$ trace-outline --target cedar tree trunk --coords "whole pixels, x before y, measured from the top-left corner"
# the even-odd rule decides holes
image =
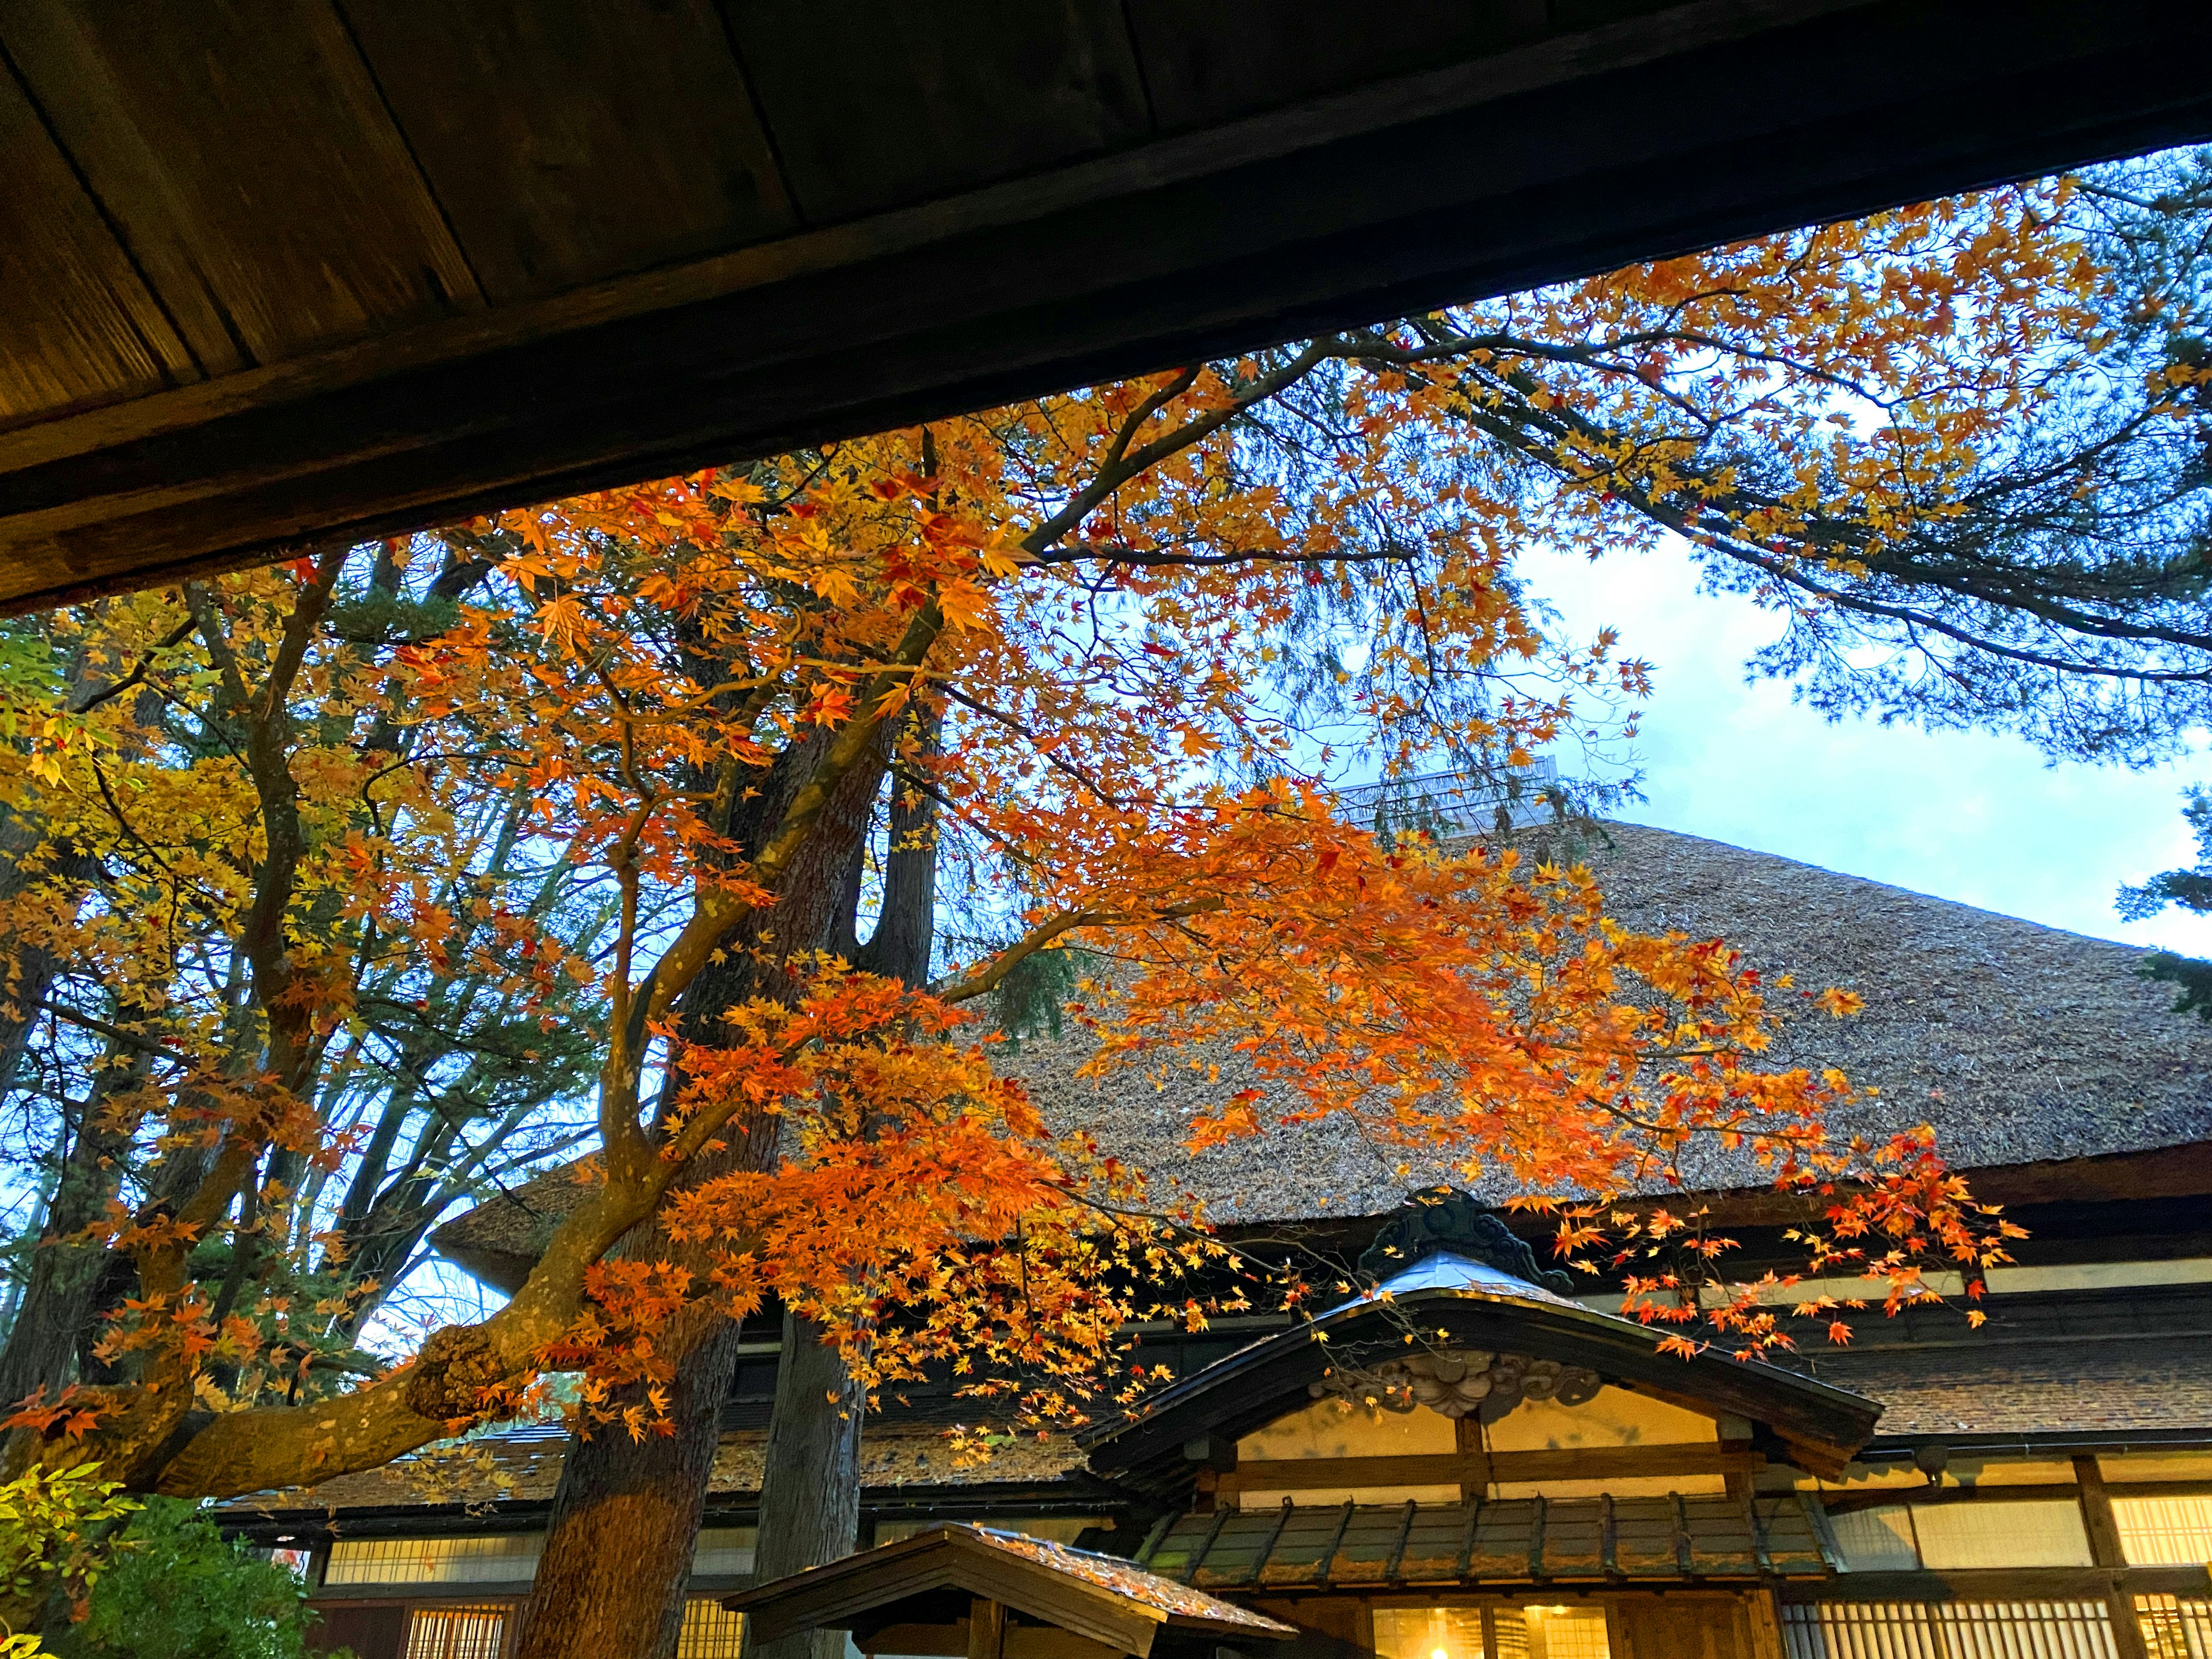
[[[759,1510],[759,1529],[755,1557],[755,1581],[762,1583],[849,1554],[856,1548],[860,1516],[859,1455],[866,1400],[851,1381],[836,1348],[823,1342],[820,1327],[787,1314]],[[747,1659],[842,1659],[847,1638],[841,1630],[804,1632],[755,1645],[748,1627],[743,1645]]]
[[[734,1369],[738,1324],[720,1318],[668,1335],[663,1349],[678,1351],[670,1406],[673,1433],[635,1441],[605,1426],[587,1442],[571,1437],[541,1562],[514,1659],[674,1659],[691,1560],[720,1437],[719,1413]],[[855,767],[836,791],[757,927],[743,928],[727,945],[727,963],[701,976],[683,1000],[687,1034],[710,1042],[721,1012],[745,997],[791,995],[798,983],[782,968],[790,957],[823,949],[849,951],[860,860],[883,773],[881,759]],[[748,809],[770,827],[816,759],[810,744],[781,764]],[[763,1128],[712,1158],[712,1171],[762,1167],[775,1156],[773,1117]],[[709,1249],[678,1245],[648,1222],[623,1253],[704,1267]],[[740,844],[755,844],[759,835],[732,826]]]

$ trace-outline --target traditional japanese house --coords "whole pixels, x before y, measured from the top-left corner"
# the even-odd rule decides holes
[[[1267,1314],[1135,1334],[1177,1376],[1136,1419],[1102,1421],[1074,1438],[1018,1441],[980,1468],[955,1467],[942,1431],[975,1408],[944,1389],[915,1389],[869,1425],[864,1448],[864,1546],[957,1520],[1098,1552],[1296,1628],[1276,1652],[1312,1659],[2208,1659],[2212,1637],[2212,1029],[2172,1012],[2169,989],[2136,977],[2136,951],[1765,855],[1654,830],[1617,827],[1588,854],[1623,920],[1726,938],[1760,966],[1867,996],[1860,1019],[1802,1022],[1790,1043],[1883,1091],[1868,1124],[1931,1120],[1979,1190],[2031,1230],[2012,1264],[1985,1274],[1986,1328],[1969,1329],[1954,1275],[1892,1319],[1869,1309],[1842,1348],[1810,1321],[1779,1364],[1674,1355],[1591,1281],[1570,1279],[1479,1194],[1409,1194],[1351,1137],[1305,1129],[1192,1160],[1176,1150],[1183,1103],[1146,1082],[1121,1092],[1073,1080],[1072,1044],[1038,1043],[1022,1061],[1050,1109],[1207,1197],[1213,1213],[1255,1244],[1291,1237],[1364,1287],[1308,1323]],[[482,1439],[306,1492],[266,1494],[233,1510],[240,1531],[311,1553],[328,1637],[372,1659],[495,1655],[531,1575],[564,1442],[547,1432]],[[778,1345],[761,1340],[741,1362],[693,1578],[688,1659],[736,1653],[737,1619],[720,1601],[749,1585],[754,1505]],[[575,1183],[555,1175],[447,1226],[439,1248],[494,1285],[517,1283]],[[1732,1273],[1789,1266],[1785,1207],[1717,1171],[1705,1202],[1740,1246]]]

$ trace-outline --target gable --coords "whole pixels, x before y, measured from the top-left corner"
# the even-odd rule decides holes
[[[1747,1465],[1751,1425],[1733,1414],[1702,1413],[1688,1403],[1607,1384],[1584,1399],[1520,1399],[1490,1422],[1471,1413],[1453,1417],[1419,1403],[1395,1409],[1339,1396],[1314,1399],[1242,1435],[1236,1440],[1234,1468],[1212,1473],[1212,1487],[1223,1503],[1241,1509],[1300,1505],[1458,1503],[1464,1497],[1511,1498],[1720,1492],[1729,1473]]]

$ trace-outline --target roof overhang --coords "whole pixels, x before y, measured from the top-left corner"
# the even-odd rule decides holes
[[[1295,1636],[1292,1628],[1159,1577],[1121,1560],[982,1528],[949,1522],[912,1536],[727,1597],[723,1606],[745,1615],[755,1641],[769,1641],[808,1629],[843,1629],[861,1634],[894,1626],[950,1626],[967,1613],[968,1597],[983,1598],[1120,1653],[1148,1656],[1160,1637],[1274,1642]]]
[[[1189,1478],[1185,1445],[1201,1437],[1233,1440],[1310,1403],[1311,1387],[1334,1371],[1407,1354],[1409,1333],[1426,1345],[1516,1352],[1595,1371],[1604,1382],[1638,1389],[1714,1414],[1742,1417],[1802,1468],[1834,1476],[1871,1437],[1882,1407],[1862,1395],[1773,1365],[1705,1350],[1689,1357],[1661,1348],[1668,1330],[1595,1311],[1489,1270],[1469,1273],[1454,1284],[1424,1263],[1395,1280],[1386,1294],[1368,1293],[1302,1325],[1263,1340],[1164,1389],[1131,1418],[1096,1426],[1081,1437],[1095,1471],[1164,1490]]]
[[[21,609],[274,556],[312,538],[388,535],[461,515],[890,426],[2212,134],[2212,8],[2188,0],[1595,0],[1547,7],[1252,3],[845,8],[840,28],[793,6],[570,6],[539,0],[240,13],[179,4],[115,10],[26,0],[0,14],[0,125],[11,166],[0,200],[0,607]]]

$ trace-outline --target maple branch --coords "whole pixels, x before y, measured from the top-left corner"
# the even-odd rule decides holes
[[[1224,910],[1226,901],[1219,896],[1205,896],[1144,912],[1091,910],[1066,911],[1037,924],[988,963],[932,994],[939,1002],[957,1003],[990,994],[1017,965],[1072,931],[1088,927],[1112,927],[1156,924]]]
[[[1279,368],[1257,378],[1223,407],[1196,418],[1132,452],[1112,452],[1090,483],[1073,492],[1061,508],[1023,537],[1018,544],[1032,560],[1084,521],[1091,511],[1126,482],[1211,434],[1254,406],[1293,385],[1324,361],[1340,353],[1343,343],[1333,337],[1313,341]],[[1134,431],[1126,424],[1118,440]]]
[[[144,681],[159,653],[180,645],[194,633],[198,623],[189,613],[186,619],[144,653],[125,678],[80,701],[73,701],[69,711],[77,715],[88,713]]]
[[[39,1011],[152,1056],[189,1069],[196,1068],[198,1063],[157,1041],[50,1000],[42,1000],[33,1005]]]
[[[1096,560],[1143,568],[1195,568],[1251,563],[1297,565],[1342,563],[1353,565],[1409,561],[1417,556],[1417,549],[1395,542],[1376,549],[1353,550],[1336,549],[1322,555],[1294,550],[1253,549],[1212,554],[1185,554],[1140,550],[1124,544],[1088,542],[1073,548],[1040,554],[1030,562],[1039,566],[1056,566]]]

